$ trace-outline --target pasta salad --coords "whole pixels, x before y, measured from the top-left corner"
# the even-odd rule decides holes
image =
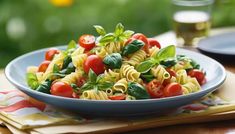
[[[88,34],[82,35],[78,40],[78,44],[74,41],[69,42],[66,50],[60,50],[56,48],[50,48],[45,53],[45,60],[38,66],[28,66],[26,76],[28,85],[31,89],[48,94],[59,96],[81,99],[96,100],[126,100],[151,99],[157,99],[161,98],[188,94],[199,91],[201,89],[201,85],[206,82],[205,73],[200,69],[200,65],[190,58],[184,55],[176,55],[176,49],[174,45],[170,45],[162,49],[159,42],[152,38],[147,38],[143,33],[135,33],[130,30],[125,30],[123,25],[120,22],[116,27],[113,33],[107,33],[103,27],[96,25],[94,27],[99,35],[100,36],[96,36]]]

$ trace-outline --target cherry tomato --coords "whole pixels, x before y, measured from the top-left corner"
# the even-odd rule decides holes
[[[44,61],[39,65],[38,72],[45,72],[51,62],[52,61],[48,61],[46,60]]]
[[[95,55],[91,55],[89,56],[88,56],[84,63],[83,67],[85,72],[88,73],[91,68],[97,75],[103,73],[105,69],[105,66],[102,60],[99,56]]]
[[[80,98],[80,97],[77,93],[73,92],[72,95],[73,98]]]
[[[183,93],[183,91],[181,85],[179,83],[173,82],[174,83],[170,83],[164,88],[163,92],[164,90],[164,95],[165,97],[176,96],[184,94]]]
[[[201,71],[197,69],[193,69],[189,71],[188,74],[189,76],[194,77],[195,77],[200,85],[203,85],[206,81],[205,74]]]
[[[85,77],[81,77],[77,79],[79,80],[76,81],[76,85],[79,87],[82,87],[86,82],[86,78]]]
[[[150,47],[156,46],[157,47],[160,49],[161,47],[160,43],[155,39],[153,38],[148,38],[148,43]]]
[[[51,61],[53,59],[54,55],[59,53],[59,50],[56,48],[51,48],[47,50],[45,54],[45,60]]]
[[[143,48],[146,53],[149,53],[149,46],[147,37],[143,34],[141,33],[137,33],[133,35],[132,38],[140,40],[144,42],[145,44]]]
[[[122,95],[117,95],[109,96],[108,98],[111,100],[125,100],[126,99],[126,95],[124,94],[120,94]]]
[[[85,48],[85,50],[91,50],[94,46],[95,48],[95,36],[87,34],[85,34],[80,37],[78,42],[81,47]]]
[[[160,82],[161,81],[159,81],[155,79],[151,81],[146,85],[147,90],[151,97],[152,98],[159,98],[163,97],[164,93],[163,95],[163,89],[162,91],[163,87]]]
[[[53,83],[51,87],[51,90],[50,91],[52,95],[60,96],[65,97],[72,97],[73,92],[73,88],[68,84],[63,82],[58,81],[54,83]]]
[[[173,70],[169,68],[166,68],[166,71],[170,74],[170,78],[164,80],[162,85],[166,86],[166,85],[170,83],[171,81],[172,76],[176,77],[176,72]]]

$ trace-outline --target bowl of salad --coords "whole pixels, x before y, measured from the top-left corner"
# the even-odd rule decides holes
[[[85,34],[79,37],[77,42],[72,40],[65,46],[61,46],[34,51],[23,55],[10,62],[5,69],[5,73],[8,80],[20,90],[32,97],[49,104],[83,114],[103,116],[123,116],[159,113],[163,113],[167,111],[192,102],[202,97],[215,90],[224,82],[226,75],[224,67],[216,61],[204,55],[184,49],[178,48],[172,45],[162,48],[159,42],[152,38],[147,38],[143,33],[136,33],[130,30],[125,30],[123,25],[120,23],[116,25],[114,32],[107,33],[103,27],[96,25],[94,26],[98,35]]]

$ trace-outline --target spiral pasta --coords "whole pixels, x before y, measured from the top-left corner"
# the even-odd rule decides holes
[[[141,62],[145,60],[146,56],[146,55],[145,51],[141,50],[138,51],[133,54],[132,54],[131,58],[126,62],[133,66],[135,66]]]
[[[176,81],[181,84],[185,84],[186,83],[188,78],[186,70],[180,69],[182,70],[178,70],[176,73]]]
[[[108,54],[104,47],[100,48],[100,50],[98,50],[95,52],[96,54],[97,55],[103,59],[107,54],[108,56]]]
[[[124,93],[126,92],[128,87],[128,83],[126,79],[127,78],[123,78],[121,79],[117,82],[114,84],[113,89],[115,92],[119,92]]]
[[[189,78],[188,82],[182,85],[183,93],[183,94],[187,94],[195,92],[199,90],[201,89],[199,88],[201,88],[199,84],[195,78]]]
[[[38,81],[40,84],[43,80],[43,73],[41,72],[37,72],[38,73],[35,73]]]
[[[81,69],[83,69],[83,64],[86,59],[87,59],[87,55],[85,54],[80,54],[78,55],[70,57],[72,58],[72,62],[75,67]]]
[[[126,64],[122,65],[122,66],[120,70],[120,74],[122,78],[126,78],[128,82],[129,81],[133,81],[131,82],[136,81],[137,81],[140,76],[140,73],[135,70],[134,67]]]
[[[180,70],[185,69],[193,68],[189,61],[180,61],[176,63],[176,64],[171,68],[176,71]]]
[[[92,89],[93,90],[87,90],[82,93],[81,97],[82,99],[95,100],[109,100],[109,99],[106,93],[103,91],[96,90]]]
[[[125,44],[124,42],[111,42],[105,46],[105,49],[108,54],[121,52],[122,48],[126,45]]]
[[[154,46],[148,50],[150,51],[149,55],[151,57],[153,57],[158,53],[159,49],[158,47]]]
[[[82,76],[82,72],[80,71],[76,71],[72,73],[68,75],[67,75],[59,81],[69,84],[76,83],[76,80]]]
[[[82,47],[78,47],[71,55],[71,57],[73,57],[84,53],[85,49]]]
[[[160,65],[156,66],[152,68],[151,69],[151,73],[154,74],[152,75],[158,79],[156,80],[160,80],[158,81],[162,82],[166,79],[170,78],[170,74],[166,71],[164,67]]]
[[[119,80],[120,78],[120,76],[119,72],[116,72],[110,69],[106,70],[105,69],[104,76],[104,80],[106,81],[115,82]]]

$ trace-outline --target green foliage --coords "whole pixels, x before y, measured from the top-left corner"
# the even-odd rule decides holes
[[[95,25],[101,25],[105,27],[107,31],[113,31],[113,27],[119,22],[125,25],[126,29],[130,29],[136,32],[144,33],[150,37],[163,33],[171,29],[171,24],[170,20],[171,16],[171,7],[170,0],[74,0],[73,6],[67,7],[57,7],[51,4],[49,0],[0,0],[0,58],[1,56],[0,68],[3,68],[12,59],[24,53],[41,48],[65,44],[72,39],[77,40],[79,36],[86,33],[89,34],[96,34],[96,31],[90,26]],[[235,25],[235,15],[232,13],[235,12],[235,0],[216,0],[212,15],[213,27],[228,26]],[[16,24],[20,27],[15,28]]]

